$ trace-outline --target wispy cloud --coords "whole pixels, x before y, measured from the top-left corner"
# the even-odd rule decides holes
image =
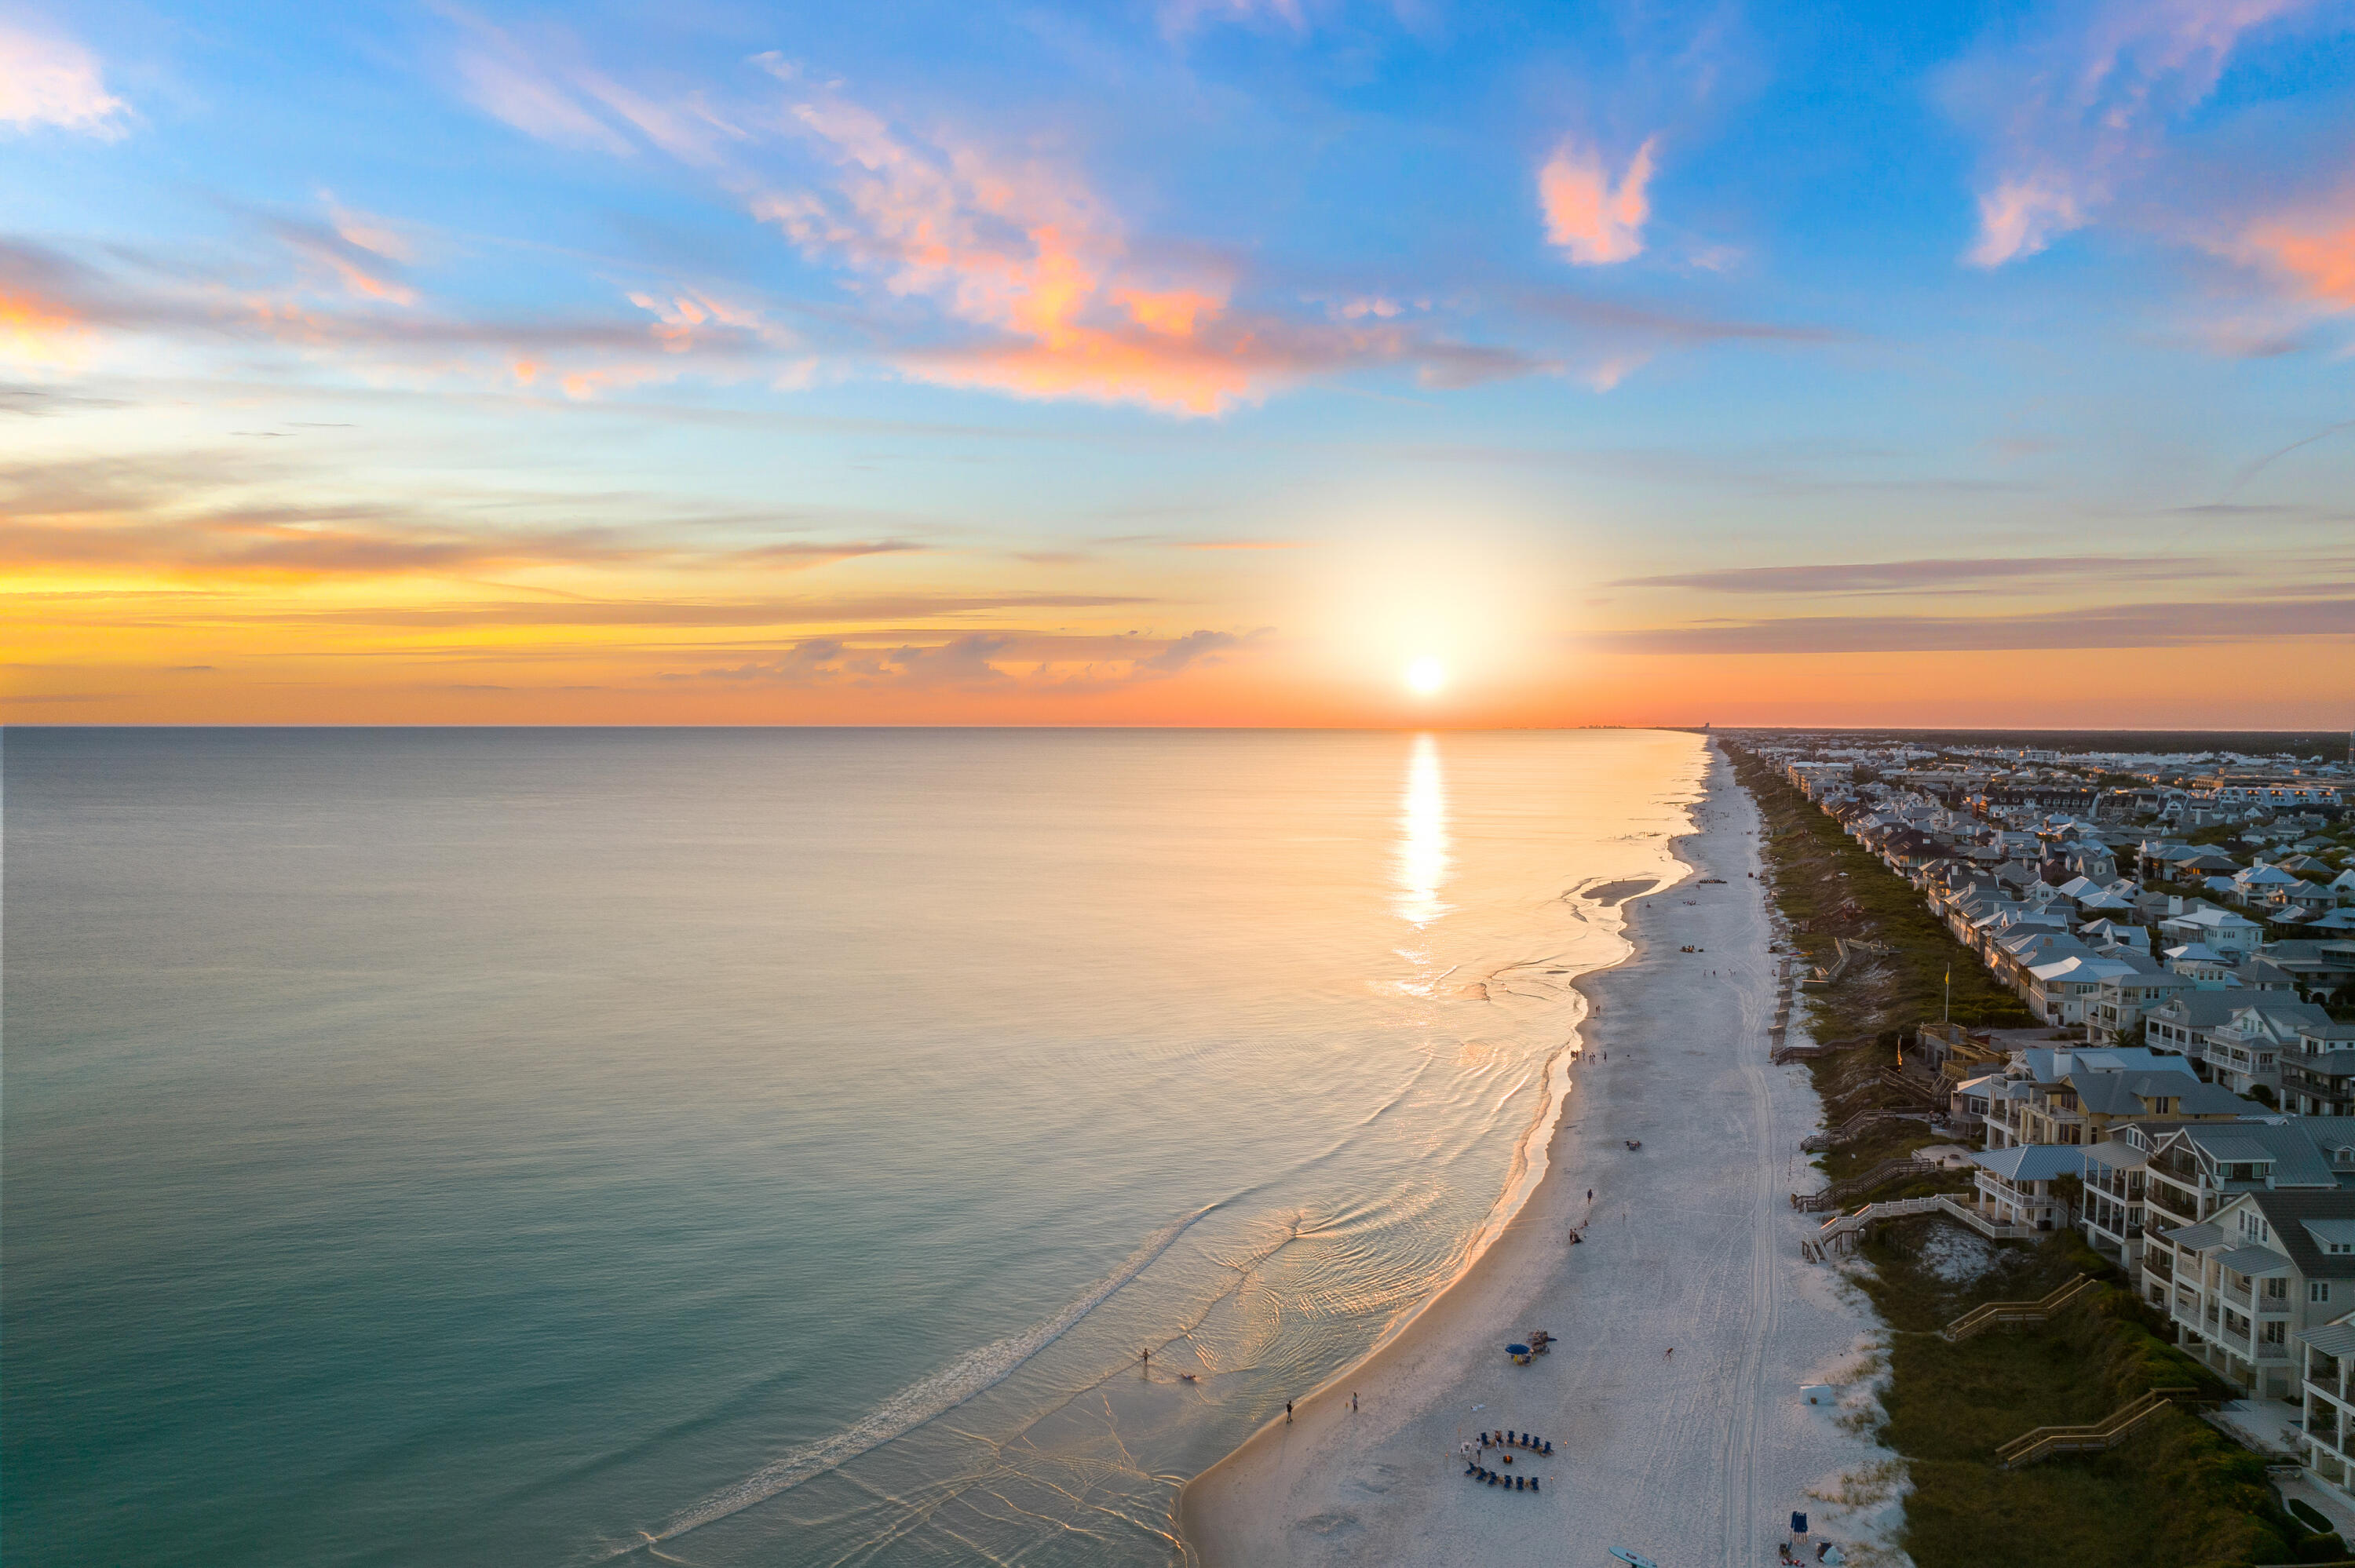
[[[1643,142],[1614,182],[1609,174],[1599,147],[1565,140],[1538,172],[1538,189],[1549,240],[1577,265],[1608,265],[1631,260],[1644,251],[1643,229],[1650,213],[1647,187],[1653,171],[1657,137]]]
[[[1907,616],[1828,616],[1784,618],[1631,630],[1597,635],[1588,641],[1599,648],[1629,653],[1758,655],[2177,647],[2311,639],[2355,639],[2355,599],[2343,597],[2257,602],[2218,601],[2095,605],[2021,615],[1967,617]]]
[[[88,49],[71,38],[0,18],[0,122],[20,132],[44,128],[58,129],[112,141],[127,133],[132,119],[130,106],[105,88],[101,64]]]
[[[274,287],[259,287],[250,278],[210,275],[192,261],[161,274],[101,267],[43,246],[0,238],[0,341],[27,361],[70,361],[86,354],[101,333],[274,345],[299,355],[345,355],[378,371],[404,367],[432,376],[463,374],[530,385],[544,379],[572,397],[674,377],[689,363],[710,369],[757,360],[773,367],[775,350],[792,345],[794,336],[753,310],[687,290],[663,296],[634,291],[625,300],[634,316],[485,318],[428,310],[397,267],[324,224],[271,218],[264,227],[300,260],[297,275]]]
[[[1977,194],[1979,228],[1964,260],[1990,269],[2040,252],[2062,235],[2090,223],[2147,164],[2169,125],[2210,98],[2236,48],[2250,34],[2297,13],[2317,9],[2325,0],[2094,0],[2056,7],[2021,40],[2008,40],[1966,61],[1950,79],[1956,105],[1991,138],[1987,164]]]
[[[1136,244],[1123,217],[1071,161],[1034,148],[1012,152],[944,125],[916,132],[774,54],[758,56],[771,91],[717,108],[700,93],[627,88],[559,37],[526,45],[507,33],[469,23],[460,70],[471,100],[514,127],[548,141],[623,157],[658,151],[696,167],[811,260],[846,270],[870,304],[868,352],[913,379],[1031,397],[1127,402],[1185,416],[1216,415],[1316,377],[1377,366],[1405,366],[1428,386],[1458,387],[1550,371],[1556,364],[1508,346],[1460,342],[1378,312],[1309,319],[1239,302],[1237,269],[1198,247]]]
[[[2206,561],[2146,556],[2079,556],[2064,557],[1931,558],[1874,563],[1819,564],[1733,568],[1619,579],[1614,587],[1676,588],[1733,594],[1810,594],[1936,592],[1996,581],[2061,579],[2150,580],[2229,574],[2229,569]]]
[[[1174,677],[1251,640],[1233,634],[1199,630],[1174,639],[1079,637],[1033,631],[968,632],[925,643],[889,642],[873,634],[808,638],[772,657],[660,676],[666,683],[772,685],[802,688],[835,686],[866,690],[984,690],[1018,687],[1031,694],[1071,695],[1092,694]],[[1026,675],[1009,668],[1018,663],[1033,666]]]

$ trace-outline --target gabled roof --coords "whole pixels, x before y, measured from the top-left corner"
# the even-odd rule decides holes
[[[2247,1003],[2249,993],[2237,990],[2228,991],[2179,992],[2156,1007],[2151,1014],[2165,1022],[2190,1029],[2212,1029],[2229,1021],[2233,1012]]]
[[[2188,1070],[2114,1073],[2079,1073],[2068,1078],[2085,1111],[2091,1114],[2128,1118],[2162,1114],[2148,1102],[2167,1097],[2176,1100],[2175,1115],[2223,1115],[2258,1112],[2261,1108],[2255,1102],[2241,1098],[2221,1085],[2202,1082]]]
[[[2307,1227],[2315,1221],[2355,1220],[2355,1190],[2313,1192],[2258,1192],[2248,1196],[2270,1224],[2274,1240],[2287,1252],[2302,1274],[2309,1277],[2355,1278],[2355,1255],[2326,1255],[2317,1244]]]
[[[2167,1139],[2198,1148],[2218,1163],[2252,1162],[2270,1159],[2273,1162],[2272,1177],[2276,1187],[2337,1191],[2339,1183],[2330,1163],[2315,1139],[2331,1133],[2344,1118],[2282,1118],[2277,1121],[2244,1121],[2231,1123],[2187,1123],[2168,1130]]]

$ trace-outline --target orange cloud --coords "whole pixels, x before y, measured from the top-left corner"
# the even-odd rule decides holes
[[[1215,415],[1310,367],[1267,332],[1230,318],[1226,281],[1207,274],[1174,280],[1140,275],[1119,224],[1075,174],[1038,162],[1009,163],[966,145],[916,146],[866,109],[834,97],[793,105],[792,121],[827,149],[842,173],[834,193],[767,193],[753,201],[755,216],[775,224],[809,255],[841,255],[860,270],[879,274],[892,295],[937,299],[959,321],[1002,334],[997,342],[909,354],[903,366],[921,378],[1034,397],[1078,397],[1137,403],[1191,415]],[[790,82],[791,69],[769,59],[770,69]]]
[[[2335,214],[2305,222],[2273,220],[2254,226],[2243,237],[2238,253],[2285,275],[2307,297],[2333,310],[2355,308],[2355,216]]]
[[[1539,172],[1539,192],[1550,242],[1567,251],[1574,265],[1604,265],[1628,260],[1644,251],[1642,229],[1649,216],[1646,185],[1654,171],[1655,136],[1642,143],[1615,185],[1610,180],[1598,149],[1563,143]]]

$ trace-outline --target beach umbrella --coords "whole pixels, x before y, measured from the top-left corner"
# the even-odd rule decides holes
[[[1518,1343],[1512,1343],[1505,1347],[1508,1354],[1523,1355],[1531,1353],[1528,1345]]]

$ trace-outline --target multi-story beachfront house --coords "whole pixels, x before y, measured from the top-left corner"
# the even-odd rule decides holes
[[[2166,948],[2199,942],[2222,954],[2237,959],[2255,952],[2262,944],[2264,926],[2234,912],[2210,906],[2184,910],[2160,922],[2161,941]]]
[[[2304,1116],[2345,1117],[2355,1114],[2355,1023],[2327,1020],[2300,1025],[2295,1051],[2286,1053],[2279,1058],[2282,1107]]]
[[[2171,1288],[2172,1251],[2154,1240],[2168,1232],[2204,1223],[2234,1198],[2251,1192],[2328,1192],[2355,1187],[2355,1118],[2273,1117],[2256,1120],[2121,1128],[2120,1137],[2143,1151],[2145,1232],[2141,1280],[2146,1299],[2163,1306]]]
[[[2042,1144],[2009,1147],[1970,1155],[1971,1162],[1978,1168],[1975,1176],[1975,1209],[1994,1224],[2048,1231],[2066,1228],[2075,1221],[2075,1209],[2066,1191],[2058,1185],[2062,1177],[2082,1178],[2084,1167],[2083,1150],[2073,1146]]]
[[[2152,1011],[2174,996],[2198,991],[2199,981],[2192,977],[2165,969],[2143,970],[2138,965],[2136,970],[2103,978],[2085,1007],[2086,1037],[2090,1044],[2106,1043],[2129,1034],[2145,1034],[2144,1021]]]
[[[2296,1399],[2303,1381],[2292,1345],[2302,1331],[2328,1324],[2355,1308],[2355,1191],[2252,1191],[2231,1194],[2207,1221],[2153,1236],[2147,1255],[2171,1255],[2165,1308],[2181,1346],[2229,1382],[2260,1398]]]
[[[2132,1136],[2135,1128],[2126,1128],[2117,1135],[2085,1148],[2079,1224],[2091,1245],[2126,1271],[2129,1280],[2138,1280],[2146,1232],[2145,1171],[2149,1156],[2147,1141]]]
[[[2226,990],[2200,990],[2178,993],[2159,1002],[2144,1019],[2144,1042],[2147,1048],[2179,1053],[2195,1061],[2200,1061],[2214,1030],[2230,1022],[2233,1011],[2250,1001],[2246,994]]]
[[[2028,1144],[2092,1145],[2108,1138],[2114,1126],[2127,1122],[2228,1121],[2265,1108],[2198,1078],[2185,1058],[2135,1048],[2075,1051],[2031,1049],[2014,1054],[2015,1065],[2002,1081],[1969,1085],[1986,1131],[1986,1146],[1989,1150]]]
[[[2310,1024],[2328,1022],[2328,1013],[2316,1004],[2290,1000],[2287,996],[2275,995],[2257,1000],[2244,1000],[2225,1023],[2211,1031],[2202,1056],[2212,1078],[2243,1095],[2263,1090],[2262,1097],[2278,1099],[2281,1085],[2279,1060],[2285,1050],[2295,1051],[2299,1030]]]
[[[2355,1507],[2355,1320],[2349,1320],[2355,1311],[2338,1302],[2337,1282],[2333,1280],[2333,1305],[2339,1312],[2338,1319],[2294,1333],[2301,1372],[2300,1392],[2304,1415],[2300,1432],[2307,1476],[2343,1503]]]

